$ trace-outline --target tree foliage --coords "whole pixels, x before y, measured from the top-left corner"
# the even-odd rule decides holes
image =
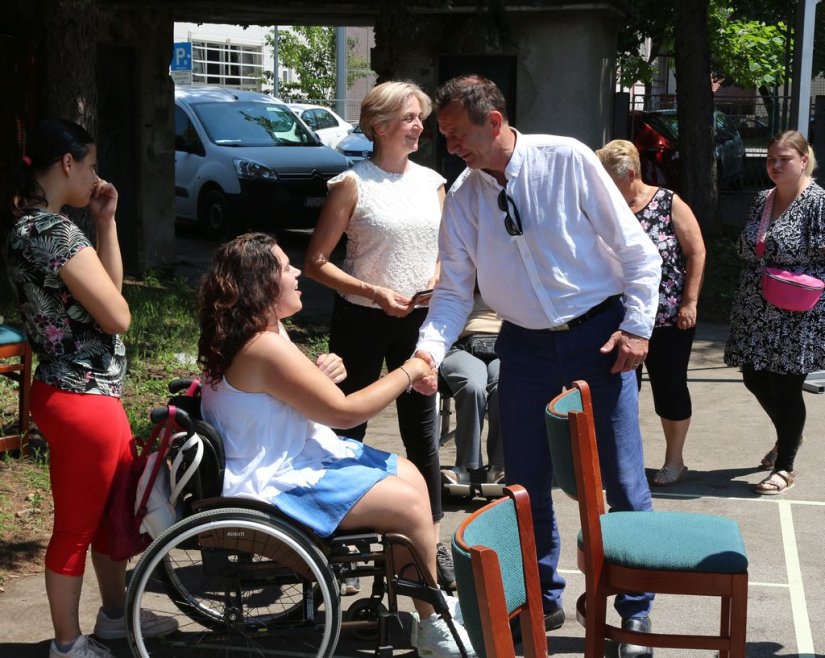
[[[336,91],[336,31],[334,27],[311,26],[295,26],[287,30],[279,30],[278,43],[278,59],[285,68],[293,69],[298,77],[298,81],[278,84],[281,95],[297,100],[334,100]],[[355,58],[353,53],[357,43],[356,39],[349,38],[347,45],[347,85],[351,86],[355,81],[369,74],[368,62],[362,58]],[[266,42],[269,47],[274,47],[272,34],[267,34]],[[265,78],[271,82],[272,72],[264,72]]]
[[[711,71],[715,78],[746,88],[768,88],[775,84],[782,84],[787,74],[786,59],[793,48],[792,40],[796,8],[796,3],[785,0],[708,0],[708,29],[711,53]],[[634,13],[619,32],[618,57],[619,81],[625,88],[638,81],[648,84],[654,79],[656,59],[660,56],[672,57],[674,39],[673,3],[659,0],[629,0]],[[821,5],[816,13],[814,34],[813,76],[825,72],[825,10]],[[647,39],[651,40],[649,52],[641,53]]]
[[[708,16],[711,59],[711,70],[715,78],[746,88],[758,89],[780,83],[784,80],[786,68],[786,45],[788,37],[788,28],[784,22],[779,21],[775,24],[769,24],[761,20],[735,19],[732,7],[719,3],[711,2]]]

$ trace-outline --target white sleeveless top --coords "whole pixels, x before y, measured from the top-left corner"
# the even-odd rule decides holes
[[[294,408],[266,393],[247,393],[234,388],[223,378],[213,387],[205,383],[201,391],[201,410],[204,420],[213,425],[223,439],[226,456],[226,465],[223,495],[246,497],[272,501],[281,493],[297,487],[315,485],[324,475],[325,466],[330,460],[356,456],[356,451],[346,442],[341,440],[330,428],[309,420]]]
[[[402,174],[386,172],[370,160],[364,160],[327,182],[330,188],[351,176],[356,181],[358,194],[357,203],[346,230],[348,239],[343,269],[352,276],[368,283],[392,289],[407,297],[425,288],[435,272],[438,249],[438,234],[441,217],[438,189],[446,183],[445,179],[433,170],[409,161],[407,171]],[[378,308],[378,305],[359,295],[343,295],[350,303]]]

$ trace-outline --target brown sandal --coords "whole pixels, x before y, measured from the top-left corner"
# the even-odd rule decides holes
[[[782,470],[774,470],[768,477],[764,479],[753,488],[757,493],[767,495],[775,495],[783,493],[794,486],[795,480],[795,472],[790,472]]]

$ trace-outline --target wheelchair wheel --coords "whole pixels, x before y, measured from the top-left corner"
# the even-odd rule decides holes
[[[327,658],[332,655],[338,640],[341,624],[340,596],[333,572],[320,550],[299,529],[280,518],[259,511],[239,508],[208,509],[178,522],[153,542],[136,566],[127,592],[126,617],[130,649],[134,657],[209,656],[293,656]],[[176,618],[180,627],[177,632],[163,638],[144,638],[139,622],[141,609]]]

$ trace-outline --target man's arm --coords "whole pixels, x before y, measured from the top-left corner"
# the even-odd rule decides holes
[[[454,342],[462,329],[472,308],[476,273],[473,254],[469,252],[460,234],[462,227],[466,228],[466,218],[460,205],[454,198],[447,196],[439,236],[439,260],[441,265],[439,282],[430,301],[428,314],[420,330],[415,355],[427,361],[433,368],[441,364],[448,346]],[[437,388],[437,380],[435,376],[420,380],[415,389],[424,394],[433,394]]]

